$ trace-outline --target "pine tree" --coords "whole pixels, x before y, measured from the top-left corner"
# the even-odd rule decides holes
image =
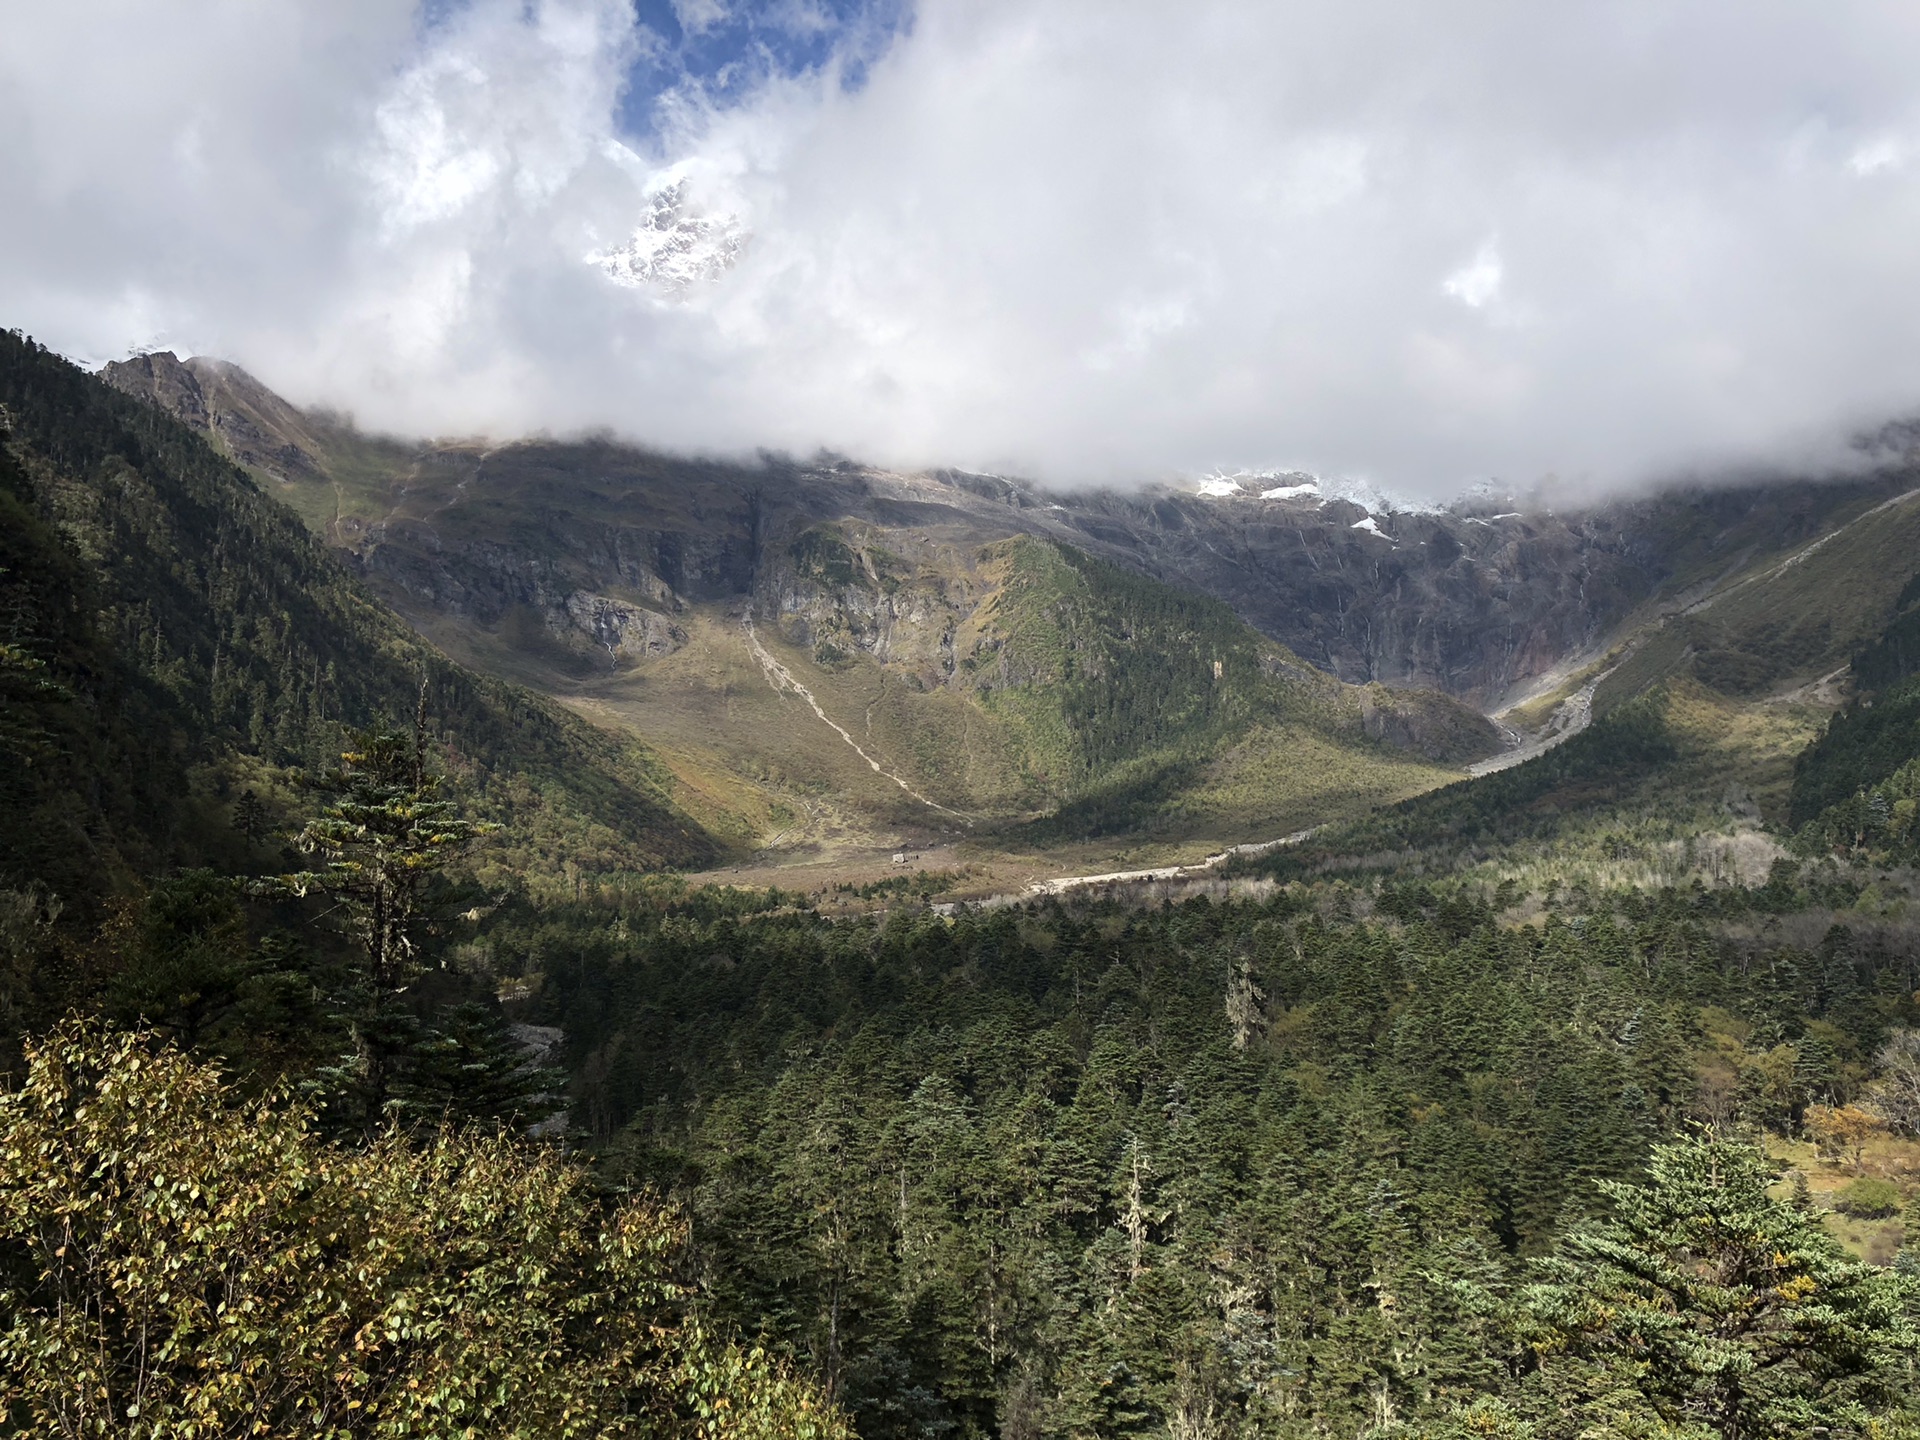
[[[234,805],[232,818],[234,826],[250,844],[258,840],[266,831],[266,810],[253,789],[247,788]]]
[[[250,966],[244,918],[234,883],[210,870],[192,870],[156,883],[142,904],[105,994],[106,1010],[122,1021],[151,1024],[189,1048],[200,1043],[210,1027],[238,1001]]]
[[[453,1007],[411,1045],[409,1073],[395,1083],[396,1098],[410,1109],[432,1119],[446,1116],[497,1121],[520,1127],[548,1118],[560,1108],[567,1081],[565,1071],[540,1064],[516,1039],[498,1010],[471,1000]]]

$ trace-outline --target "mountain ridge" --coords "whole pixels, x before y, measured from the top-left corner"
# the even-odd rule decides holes
[[[45,758],[10,774],[0,871],[10,886],[44,885],[71,903],[110,896],[137,873],[212,860],[246,869],[277,858],[229,821],[239,793],[255,789],[270,832],[295,800],[292,774],[336,760],[340,736],[355,727],[409,723],[421,702],[480,808],[520,827],[525,845],[496,859],[502,883],[560,883],[559,848],[639,866],[702,863],[716,852],[713,841],[671,803],[656,762],[633,739],[599,732],[540,696],[450,662],[382,605],[256,478],[215,453],[193,429],[153,406],[138,404],[13,332],[0,333],[0,402],[9,417],[2,479],[11,518],[0,576],[13,660],[8,678],[46,738],[20,742]]]
[[[1832,705],[1835,667],[1887,616],[1894,588],[1843,562],[1883,521],[1860,522],[1916,483],[1904,461],[1841,481],[1682,489],[1565,513],[1528,512],[1489,494],[1440,511],[1391,511],[1295,474],[1214,491],[1051,494],[1009,478],[951,470],[904,474],[828,458],[805,464],[772,455],[750,465],[673,457],[604,439],[426,443],[362,435],[344,417],[297,411],[235,365],[158,354],[106,368],[107,381],[173,410],[259,474],[415,628],[467,663],[524,683],[661,749],[681,797],[739,852],[772,846],[785,863],[854,850],[947,845],[988,818],[1000,845],[1057,847],[1135,832],[1173,860],[1290,833],[1346,815],[1313,795],[1364,808],[1475,771],[1518,763],[1668,678],[1696,680],[1742,707],[1800,688]],[[1103,567],[1109,589],[1129,575],[1219,607],[1296,665],[1351,688],[1311,733],[1243,711],[1241,728],[1193,746],[1107,753],[1104,778],[1065,759],[1062,670],[1038,666],[1011,690],[981,671],[1020,657],[991,632],[1010,550]],[[1109,848],[1064,863],[1116,870],[1159,859]],[[1796,593],[1793,637],[1778,633],[1771,598],[1783,582]],[[1153,643],[1161,665],[1184,666],[1171,631]],[[1071,641],[1089,656],[1108,644],[1094,626]],[[1303,768],[1344,777],[1320,791],[1299,781]],[[1199,669],[1179,683],[1196,699],[1215,684]],[[1342,788],[1368,767],[1399,781]],[[1495,714],[1505,741],[1472,712]]]
[[[1482,496],[1452,510],[1374,513],[1355,501],[1287,484],[1272,499],[1152,489],[1049,494],[1012,479],[942,469],[909,476],[837,460],[808,465],[772,456],[755,465],[680,460],[604,440],[445,445],[362,436],[337,416],[302,417],[271,432],[303,457],[284,466],[289,501],[385,582],[442,609],[498,608],[510,598],[563,607],[567,593],[624,584],[708,600],[717,587],[741,588],[742,561],[769,509],[920,523],[990,541],[1022,532],[1060,541],[1228,604],[1249,623],[1318,667],[1350,682],[1437,689],[1489,711],[1511,702],[1571,655],[1603,652],[1609,636],[1655,598],[1819,537],[1844,511],[1876,505],[1901,489],[1902,464],[1835,481],[1685,487],[1565,513],[1498,511]],[[181,377],[215,396],[204,425],[238,458],[263,448],[251,433],[289,406],[234,365],[158,354],[105,367],[108,381],[182,412]],[[521,516],[537,529],[586,509],[614,548],[603,555],[479,526],[471,540],[436,536],[431,523],[480,483],[508,497],[546,481]],[[619,491],[599,510],[565,494],[567,486],[599,478]],[[685,492],[685,508],[644,501],[632,515],[617,512],[648,486]]]
[[[1288,831],[1329,817],[1320,795],[1397,796],[1446,778],[1442,769],[1498,748],[1497,732],[1457,701],[1341,682],[1249,628],[1227,606],[1101,557],[1074,526],[1024,524],[1058,512],[1026,489],[984,477],[896,475],[841,463],[808,467],[770,460],[758,470],[657,456],[602,441],[405,447],[360,436],[322,416],[276,432],[305,458],[280,466],[279,491],[418,629],[470,663],[534,684],[604,723],[622,723],[664,749],[686,792],[711,799],[709,820],[742,844],[866,827],[876,844],[933,840],[957,815],[1047,842],[1115,834],[1132,820],[1177,832],[1224,825],[1194,842],[1250,840],[1256,791],[1286,792],[1308,808],[1274,817]],[[283,404],[231,366],[159,356],[106,371],[109,381],[175,410],[239,454]],[[1194,715],[1215,715],[1214,697],[1232,695],[1231,721],[1142,721],[1173,693],[1144,685],[1124,707],[1081,684],[1094,655],[1110,676],[1160,666]],[[1047,615],[1024,609],[1024,639],[1009,645],[1007,584],[1027,585],[1045,570]],[[1280,757],[1295,742],[1313,748],[1327,782],[1289,770]],[[767,706],[783,690],[807,703],[791,715]],[[353,467],[378,446],[385,480]],[[1203,632],[1219,653],[1203,663],[1187,652]],[[1195,821],[1184,792],[1212,795]],[[1296,705],[1288,687],[1320,699]]]

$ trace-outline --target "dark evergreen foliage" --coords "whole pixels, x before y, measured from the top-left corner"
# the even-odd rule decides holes
[[[1719,937],[1723,914],[1809,902],[1783,875],[1775,894],[1680,891],[1592,905],[1537,929],[1499,926],[1494,895],[1419,885],[1285,889],[1264,903],[1191,903],[1145,912],[1117,903],[830,921],[805,912],[739,916],[671,904],[522,909],[501,916],[483,941],[498,964],[540,976],[534,1014],[565,1029],[572,1051],[574,1119],[603,1149],[610,1179],[663,1186],[693,1207],[696,1243],[727,1315],[806,1357],[867,1436],[1159,1433],[1206,1421],[1216,1434],[1308,1435],[1433,1422],[1489,1393],[1524,1405],[1524,1349],[1502,1304],[1569,1223],[1609,1205],[1597,1183],[1637,1176],[1655,1142],[1686,1124],[1699,1082],[1702,1015],[1732,1013],[1752,1036],[1740,1103],[1750,1120],[1790,1124],[1806,1104],[1844,1098],[1888,1025],[1915,1020],[1909,956],[1835,938],[1818,952],[1751,955]]]
[[[666,802],[659,776],[641,747],[609,737],[523,691],[453,666],[367,595],[293,515],[192,431],[157,408],[121,394],[14,332],[0,332],[0,401],[11,415],[11,439],[0,447],[0,690],[9,720],[0,740],[20,760],[0,774],[0,884],[43,883],[72,903],[93,901],[132,875],[174,862],[219,858],[232,826],[211,821],[196,799],[194,774],[241,754],[275,765],[315,765],[335,749],[339,728],[410,717],[424,681],[432,718],[481,810],[515,822],[527,861],[543,865],[538,836],[569,834],[579,851],[604,850],[613,864],[697,860],[711,844]]]
[[[1913,673],[1920,668],[1920,574],[1898,596],[1898,614],[1878,639],[1853,659],[1853,673],[1859,693],[1854,704],[1832,718],[1822,737],[1802,754],[1796,765],[1789,820],[1799,831],[1802,850],[1854,854],[1884,863],[1912,863],[1920,858],[1920,679]]]
[[[1920,671],[1920,573],[1916,573],[1896,599],[1896,617],[1875,641],[1853,657],[1851,667],[1855,684],[1865,690],[1876,691],[1888,688]]]

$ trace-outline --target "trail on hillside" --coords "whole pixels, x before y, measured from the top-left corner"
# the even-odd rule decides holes
[[[1053,878],[1031,882],[1025,891],[1029,895],[1058,895],[1073,889],[1109,884],[1164,881],[1198,878],[1237,857],[1248,857],[1299,844],[1312,837],[1321,827],[1311,827],[1274,840],[1236,845],[1193,864],[1168,866],[1135,871]]]
[[[1685,609],[1685,614],[1694,614],[1707,610],[1736,591],[1750,585],[1765,584],[1805,561],[1812,555],[1844,533],[1886,511],[1920,497],[1920,488],[1916,488],[1879,503],[1852,520],[1819,537],[1799,550],[1759,574],[1746,576],[1705,596]]]
[[[767,651],[758,639],[753,623],[752,611],[750,606],[743,617],[743,628],[753,654],[776,693],[793,692],[805,701],[821,721],[835,731],[869,766],[874,772],[891,781],[912,799],[930,808],[971,823],[965,815],[931,800],[917,791],[903,778],[883,765],[863,748],[847,730],[829,717],[808,687],[799,681],[785,665]]]

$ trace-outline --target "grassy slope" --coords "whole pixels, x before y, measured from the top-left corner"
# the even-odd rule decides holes
[[[1761,698],[1832,673],[1886,626],[1920,555],[1920,493],[1845,515],[1821,540],[1753,560],[1680,613],[1650,617],[1639,629],[1636,648],[1599,688],[1595,706],[1604,711],[1668,676],[1688,672],[1719,692],[1737,698]]]
[[[1920,668],[1920,573],[1915,573],[1896,598],[1897,613],[1880,635],[1854,656],[1853,671],[1857,688],[1853,703],[1835,717],[1796,763],[1789,815],[1798,847],[1808,854],[1824,853],[1881,865],[1920,865],[1920,676],[1913,673]]]
[[[1365,737],[1363,710],[1395,720],[1449,760],[1485,749],[1479,721],[1452,702],[1343,688],[1253,632],[1222,606],[1038,542],[1013,542],[986,555],[918,550],[910,564],[888,549],[910,543],[848,520],[796,536],[790,561],[803,581],[820,586],[855,585],[910,600],[913,588],[993,594],[988,604],[964,608],[952,643],[964,666],[951,685],[923,678],[929,656],[890,653],[884,662],[827,631],[800,641],[763,621],[758,639],[868,751],[922,794],[1017,849],[1141,827],[1167,838],[1252,839],[1274,825],[1310,824],[1442,783],[1457,772]],[[607,670],[524,619],[487,630],[420,606],[404,606],[412,622],[465,662],[546,691],[592,718],[642,733],[672,773],[674,799],[741,850],[764,846],[815,855],[959,829],[958,819],[921,805],[867,765],[795,695],[774,693],[727,605],[709,604],[675,616],[692,640],[681,652]],[[605,526],[698,527],[644,457],[555,447],[479,481],[482,453],[453,446],[410,458],[349,431],[318,427],[326,480],[294,476],[284,491],[312,524],[338,543],[361,545],[376,525],[462,546],[506,532],[557,550],[568,532]],[[1065,806],[1053,824],[1025,824]],[[652,597],[607,591],[639,605]],[[1017,684],[1000,673],[1011,656]]]
[[[1760,883],[1782,850],[1777,837],[1786,818],[1795,760],[1820,729],[1826,711],[1808,704],[1755,705],[1733,700],[1681,676],[1621,706],[1560,747],[1522,766],[1425,794],[1356,822],[1332,827],[1305,845],[1246,865],[1246,870],[1292,878],[1312,873],[1470,876],[1489,883],[1511,878],[1524,889],[1545,891],[1550,884],[1640,888],[1689,883],[1694,878]]]
[[[1007,717],[1061,808],[1027,831],[1035,839],[1077,838],[1125,830],[1226,839],[1281,833],[1431,787],[1455,773],[1366,739],[1364,709],[1395,697],[1339,684],[1252,630],[1220,603],[1171,589],[1076,552],[1024,538],[997,547],[988,567],[1000,582],[962,663],[987,709]],[[1438,716],[1415,714],[1449,748],[1459,746],[1450,701]]]
[[[1063,688],[1041,677],[1021,686],[1016,711],[1005,688],[980,694],[968,686],[923,690],[864,653],[828,666],[766,624],[756,630],[761,642],[868,751],[930,798],[963,814],[965,819],[928,810],[871,768],[794,694],[776,692],[750,652],[739,620],[716,607],[682,618],[692,643],[673,655],[569,684],[565,694],[586,714],[626,723],[645,733],[678,778],[682,803],[740,837],[806,856],[870,847],[892,833],[926,836],[963,830],[989,849],[1055,848],[1113,828],[1109,817],[1123,806],[1124,827],[1172,842],[1254,839],[1314,824],[1447,782],[1458,774],[1364,739],[1355,693],[1315,677],[1316,698],[1265,694],[1266,681],[1254,687],[1245,722],[1202,723],[1186,713],[1172,743],[1088,765],[1083,779],[1054,800],[1046,783],[1065,768],[1060,756],[1119,746],[1098,728],[1103,717],[1058,702]],[[1052,746],[1034,743],[1034,735],[1058,737]]]

